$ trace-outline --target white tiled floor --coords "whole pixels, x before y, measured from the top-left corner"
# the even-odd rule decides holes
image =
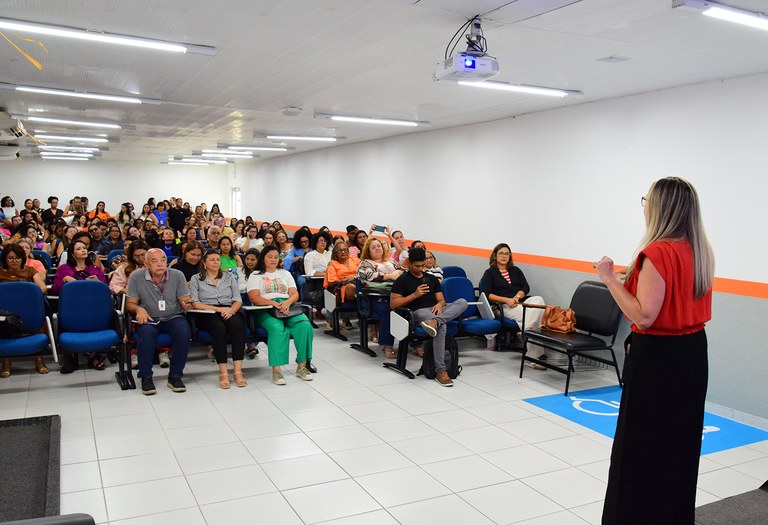
[[[61,512],[87,512],[99,522],[115,525],[262,523],[271,525],[320,523],[339,525],[484,524],[569,525],[599,523],[612,440],[526,403],[521,399],[562,392],[565,377],[553,372],[529,371],[519,380],[519,354],[486,352],[484,341],[460,339],[463,373],[450,390],[422,378],[411,380],[381,367],[382,358],[370,358],[316,330],[314,362],[320,370],[312,382],[303,383],[290,373],[296,365],[286,367],[287,386],[272,386],[266,355],[246,363],[249,386],[223,391],[217,387],[217,370],[200,348],[193,349],[186,371],[187,393],[175,394],[164,387],[165,370],[155,369],[158,395],[144,398],[139,391],[120,391],[114,380],[114,365],[102,372],[80,371],[68,376],[33,374],[31,361],[17,360],[12,377],[0,381],[1,419],[58,413],[62,416]],[[768,477],[768,441],[703,457],[697,499],[700,505],[756,488]],[[579,372],[573,382],[573,390],[615,384],[613,372]],[[418,369],[418,362],[411,357],[410,369]]]

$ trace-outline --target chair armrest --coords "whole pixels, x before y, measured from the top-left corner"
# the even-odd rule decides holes
[[[544,305],[529,303],[520,303],[523,307],[523,313],[520,330],[523,335],[525,331],[525,322],[526,312],[528,308],[543,309],[547,307]]]

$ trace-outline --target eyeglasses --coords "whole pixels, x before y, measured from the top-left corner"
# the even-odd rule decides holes
[[[342,253],[349,253],[349,249],[347,248],[343,248],[345,249],[338,249],[335,251]]]
[[[641,199],[641,207],[645,207],[645,206],[647,199],[645,196],[642,196]]]

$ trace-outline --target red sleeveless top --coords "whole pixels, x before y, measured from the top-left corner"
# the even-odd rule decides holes
[[[667,240],[652,243],[643,249],[638,255],[633,273],[625,285],[626,289],[636,297],[639,272],[646,257],[650,260],[665,282],[665,297],[659,314],[651,327],[641,331],[634,323],[630,326],[633,332],[657,335],[682,335],[696,332],[704,328],[705,323],[711,319],[711,307],[712,293],[711,288],[704,296],[694,299],[694,278],[693,253],[690,244],[686,241],[671,241]]]

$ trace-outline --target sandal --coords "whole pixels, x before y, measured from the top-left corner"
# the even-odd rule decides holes
[[[229,389],[231,385],[229,379],[228,373],[226,374],[220,374],[219,377],[219,387],[223,389]]]
[[[527,366],[536,370],[546,370],[548,369],[544,366],[537,363],[531,362],[526,362],[526,366]]]
[[[419,358],[423,358],[424,356],[424,346],[418,346],[413,348],[412,347],[411,354]]]
[[[2,358],[2,364],[0,367],[0,378],[6,378],[11,375],[12,365],[12,360],[9,358]]]
[[[237,387],[243,387],[247,386],[248,382],[243,373],[241,372],[235,372],[234,375],[234,380]]]
[[[372,326],[370,330],[370,334],[369,337],[371,342],[376,343],[378,342],[378,336],[377,338],[378,330],[376,326]]]
[[[49,373],[49,370],[45,364],[42,356],[36,356],[34,359],[35,366],[37,373],[43,375]]]
[[[88,357],[88,367],[95,370],[104,370],[105,368],[104,359],[105,361],[105,356],[97,354],[94,354]]]
[[[387,359],[395,359],[397,358],[397,354],[393,348],[391,347],[383,347],[384,354]]]

